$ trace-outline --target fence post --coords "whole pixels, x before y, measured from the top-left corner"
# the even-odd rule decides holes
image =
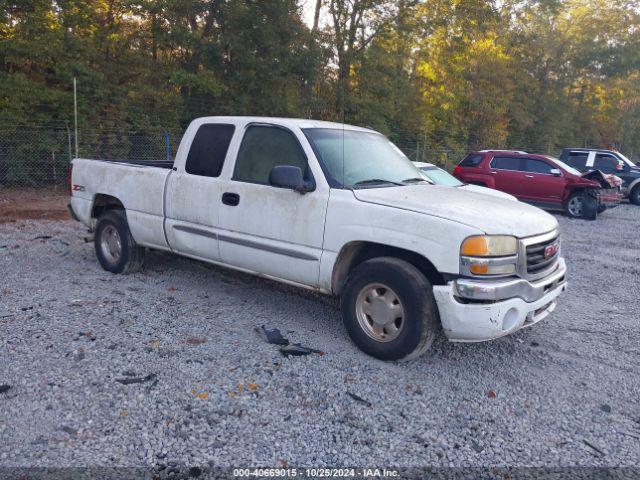
[[[427,135],[425,131],[423,134],[423,149],[422,160],[423,162],[427,162],[430,160],[427,156]]]
[[[58,185],[57,183],[56,166],[55,151],[52,150],[51,155],[52,153],[52,170],[54,186],[54,191],[57,191]]]
[[[71,133],[68,125],[67,124],[66,131],[67,129],[68,139],[68,147],[69,159],[69,163],[71,163],[73,158],[72,150]]]
[[[445,161],[444,169],[447,171],[448,171],[448,147],[445,145],[444,153]]]
[[[165,141],[166,160],[171,162],[171,155],[170,140],[170,136],[169,132],[165,129],[163,129],[163,130]]]

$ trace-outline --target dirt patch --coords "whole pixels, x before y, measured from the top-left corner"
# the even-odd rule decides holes
[[[66,207],[70,197],[62,186],[57,189],[13,188],[4,188],[0,189],[0,224],[25,219],[45,219],[52,220],[69,219],[69,214]]]

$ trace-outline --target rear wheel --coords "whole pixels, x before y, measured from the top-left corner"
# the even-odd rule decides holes
[[[635,205],[640,205],[640,185],[636,185],[631,191],[629,195],[629,201]]]
[[[419,270],[408,262],[393,257],[381,257],[366,261],[356,267],[350,274],[341,296],[341,305],[344,324],[351,338],[358,347],[371,356],[384,360],[412,359],[422,354],[429,348],[440,331],[440,320],[431,284]]]
[[[129,230],[125,215],[122,210],[108,210],[99,217],[96,227],[94,243],[97,258],[102,267],[106,270],[115,273],[131,273],[140,269],[142,265],[144,257],[144,248],[137,245]]]

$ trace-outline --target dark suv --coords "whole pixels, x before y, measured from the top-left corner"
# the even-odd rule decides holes
[[[630,202],[636,205],[640,205],[640,167],[619,152],[597,149],[573,148],[565,148],[562,153],[560,159],[569,165],[582,172],[587,172],[593,170],[599,170],[606,174],[613,174],[621,178],[623,182],[622,189],[623,195],[629,198]]]
[[[596,215],[608,208],[618,205],[622,197],[620,190],[621,180],[613,175],[607,175],[597,171],[583,174],[555,158],[543,155],[531,154],[522,151],[484,150],[470,153],[453,171],[454,176],[466,183],[479,185],[509,193],[522,201],[548,209],[564,209],[570,216],[595,219]]]

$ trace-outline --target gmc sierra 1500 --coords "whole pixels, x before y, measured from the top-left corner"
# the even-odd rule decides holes
[[[344,322],[351,339],[366,353],[382,359],[414,358],[428,349],[441,329],[453,341],[481,341],[497,338],[538,322],[555,309],[557,297],[566,289],[566,266],[560,254],[558,223],[551,215],[526,204],[425,182],[416,168],[386,137],[369,129],[312,120],[240,117],[209,117],[194,120],[184,134],[174,163],[113,162],[76,158],[71,166],[71,214],[95,231],[96,256],[104,269],[116,273],[132,272],[142,265],[145,247],[168,251],[339,296]]]

